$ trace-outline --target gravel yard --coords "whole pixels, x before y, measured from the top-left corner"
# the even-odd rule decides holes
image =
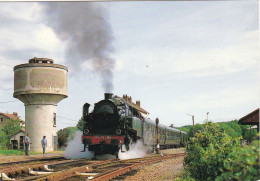
[[[179,157],[167,160],[154,164],[146,166],[144,166],[139,169],[126,174],[115,179],[113,180],[116,181],[120,180],[129,181],[148,181],[146,180],[153,181],[170,181],[174,180],[174,178],[182,173],[183,169],[183,161],[184,157]],[[161,153],[165,154],[184,153],[184,148],[178,148],[180,149],[175,149],[161,150]]]

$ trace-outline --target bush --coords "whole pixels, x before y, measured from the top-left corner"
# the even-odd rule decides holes
[[[241,146],[234,147],[233,152],[232,151],[224,161],[224,168],[223,168],[221,176],[217,177],[216,181],[237,180],[241,180],[245,181],[250,180],[259,180],[260,177],[259,172],[260,168],[259,165],[259,156],[260,154],[259,141],[254,141],[252,144],[245,147],[239,147]]]
[[[228,154],[232,152],[233,146],[239,144],[238,140],[234,140],[222,130],[221,130],[219,125],[210,122],[206,122],[204,128],[197,133],[196,133],[195,137],[190,139],[188,150],[187,148],[188,155],[185,159],[184,162],[187,169],[190,173],[191,177],[197,180],[214,180],[217,176],[221,175],[223,169],[224,161]]]
[[[240,140],[242,137],[236,137],[242,133],[229,135],[223,127],[223,125],[206,122],[204,128],[204,129],[196,133],[195,137],[190,139],[187,150],[188,156],[184,160],[186,171],[190,174],[184,173],[189,177],[185,178],[178,178],[181,180],[191,180],[193,179],[201,181],[202,180],[214,180],[218,181],[233,180],[239,180],[243,181],[248,180],[257,180],[260,178],[259,173],[259,156],[260,152],[259,145],[259,141],[256,141],[250,145],[245,147],[241,147]]]

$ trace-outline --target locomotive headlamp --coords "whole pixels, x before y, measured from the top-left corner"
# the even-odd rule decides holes
[[[89,134],[89,129],[85,129],[84,132],[84,134]]]
[[[117,135],[120,135],[121,134],[121,130],[119,129],[117,129],[116,132]]]

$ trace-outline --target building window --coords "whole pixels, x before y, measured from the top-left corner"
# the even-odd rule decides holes
[[[1,118],[1,123],[3,123],[3,118]]]
[[[53,127],[56,127],[56,113],[54,113],[53,122]]]

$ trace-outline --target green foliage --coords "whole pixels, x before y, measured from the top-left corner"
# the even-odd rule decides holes
[[[7,136],[10,137],[12,136],[16,133],[21,130],[22,127],[21,127],[18,119],[7,119],[4,123],[4,129],[3,129]]]
[[[185,165],[186,169],[183,176],[177,179],[184,181],[193,179],[197,180],[214,180],[218,181],[235,180],[241,181],[248,180],[260,180],[259,169],[259,156],[260,154],[259,141],[255,141],[250,145],[243,147],[241,146],[240,139],[242,138],[243,130],[237,123],[237,121],[232,121],[228,123],[219,123],[215,124],[210,122],[205,123],[204,129],[200,130],[196,133],[195,137],[190,139],[187,150],[188,156],[184,160]]]
[[[216,181],[237,180],[245,181],[254,180],[258,180],[260,179],[259,170],[260,170],[259,163],[260,147],[259,149],[259,141],[255,141],[250,145],[243,147],[237,146],[233,148],[233,152],[230,153],[224,161],[224,167],[222,171],[223,173],[218,177],[217,177]]]
[[[242,131],[242,135],[244,140],[252,140],[250,139],[255,140],[257,139],[257,130],[255,129],[251,129],[251,133],[250,134],[250,129],[247,128],[249,128],[253,125],[240,125],[240,127]]]
[[[79,130],[83,131],[83,124],[84,126],[83,118],[81,118],[78,122],[76,126],[78,129]]]
[[[62,129],[57,132],[58,138],[58,143],[59,147],[65,146],[67,145],[67,141],[72,139],[74,134],[77,130],[77,127],[68,127],[63,129]]]
[[[4,130],[4,128],[2,124],[0,124],[0,149],[4,149],[5,148],[7,143],[8,143],[8,138]]]
[[[5,149],[8,147],[6,146],[9,142],[9,138],[22,129],[21,128],[21,127],[18,119],[6,119],[3,124],[0,124],[0,149]]]
[[[176,128],[187,133],[189,132],[189,127],[179,127],[181,128]]]
[[[244,138],[242,139],[250,140],[250,130],[248,129],[246,129],[250,127],[250,125],[239,125],[237,120],[232,120],[232,121],[216,123],[217,124],[219,124],[220,129],[224,130],[227,134],[233,138],[237,138],[242,136]],[[177,128],[183,131],[187,132],[189,138],[193,137],[193,126],[191,125],[188,125]],[[202,129],[203,129],[203,124],[196,124],[195,127],[195,132],[197,132]],[[257,137],[257,133],[256,130],[251,130],[252,139]]]
[[[224,122],[218,123],[215,124],[219,124],[220,128],[221,129],[227,133],[227,134],[233,138],[237,138],[242,136],[242,130],[240,126],[239,125],[237,120],[233,120],[235,121]]]
[[[187,168],[192,178],[196,180],[213,180],[220,175],[223,167],[224,161],[227,155],[231,152],[234,145],[239,144],[239,142],[235,140],[220,129],[218,124],[210,123],[212,122],[207,122],[202,130],[198,131],[193,139],[192,137],[189,142],[189,146],[187,150],[188,154],[184,161]]]
[[[194,130],[195,128],[195,134],[200,130],[201,130],[205,127],[201,124],[195,124],[194,128],[195,126]],[[193,126],[190,126],[189,131],[187,132],[188,134],[189,139],[191,137],[193,137]]]

